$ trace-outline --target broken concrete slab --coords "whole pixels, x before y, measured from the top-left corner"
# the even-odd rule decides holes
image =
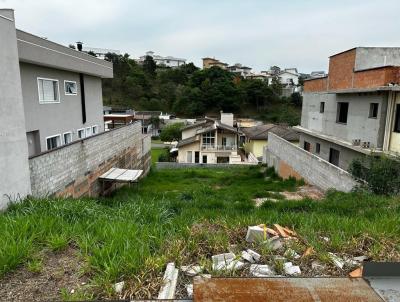
[[[275,274],[274,270],[270,267],[272,266],[266,265],[253,264],[251,265],[250,266],[250,274],[256,277],[265,277],[274,276]]]
[[[245,263],[244,263],[239,260],[234,260],[230,262],[226,267],[227,270],[238,270],[242,269],[245,265]]]
[[[175,264],[173,262],[169,263],[168,263],[164,274],[163,281],[158,297],[158,299],[173,299],[175,298],[175,294],[178,276],[179,270],[175,268]]]
[[[192,277],[197,275],[202,272],[203,268],[201,266],[197,265],[191,265],[187,266],[181,266],[180,268],[183,273],[188,276],[192,276]]]
[[[235,254],[231,253],[228,253],[220,254],[212,256],[212,269],[217,271],[219,270],[223,270],[227,269],[227,267],[235,258]]]
[[[260,260],[261,256],[261,255],[254,251],[250,249],[247,249],[247,253],[251,255],[256,262],[258,262]]]
[[[283,267],[285,274],[289,275],[290,276],[297,276],[301,274],[301,271],[299,266],[295,266],[291,263],[293,262],[286,262],[288,263],[284,263]]]
[[[270,238],[265,241],[264,242],[265,245],[267,245],[267,247],[273,251],[275,251],[281,249],[283,247],[283,243],[279,236],[275,236],[275,237]]]
[[[246,238],[246,242],[260,242],[267,239],[267,234],[265,228],[258,226],[249,226],[247,231]]]
[[[345,266],[345,261],[336,255],[330,252],[328,254],[330,259],[333,263],[336,266],[341,269],[343,269],[344,264]]]
[[[241,255],[242,259],[243,259],[251,263],[254,263],[255,261],[255,260],[251,254],[246,251],[242,251]]]
[[[125,282],[124,281],[120,281],[122,282],[115,283],[113,287],[114,291],[118,294],[122,293],[123,288],[125,284]]]

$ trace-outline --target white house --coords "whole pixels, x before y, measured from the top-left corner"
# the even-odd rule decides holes
[[[141,56],[138,61],[139,63],[143,63],[147,56],[151,56],[155,62],[158,66],[174,67],[178,67],[185,64],[186,63],[186,59],[169,56],[164,57],[159,55],[154,55],[156,54],[152,51],[147,51],[145,55]]]

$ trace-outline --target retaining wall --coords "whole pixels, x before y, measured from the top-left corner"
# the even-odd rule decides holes
[[[156,162],[155,165],[155,169],[161,170],[162,169],[181,169],[202,168],[227,168],[242,167],[247,166],[256,165],[259,163],[242,163],[238,164],[220,163],[213,164],[209,163],[208,164],[200,163],[186,163],[166,162]]]
[[[149,171],[151,164],[151,157],[150,152],[151,144],[151,140],[150,136],[142,136],[140,121],[132,124],[96,135],[50,151],[41,154],[30,158],[29,161],[31,180],[31,187],[32,195],[36,197],[41,197],[51,195],[67,197],[94,196],[98,196],[101,190],[100,183],[97,178],[112,167],[131,169],[143,169],[145,174]]]
[[[308,183],[316,186],[324,190],[332,188],[340,191],[349,192],[357,185],[357,183],[348,172],[318,157],[283,139],[272,133],[268,133],[268,145],[264,150],[264,154],[263,161],[268,164],[268,166],[274,167],[276,172],[283,178],[287,178],[291,176],[298,178],[302,178]]]

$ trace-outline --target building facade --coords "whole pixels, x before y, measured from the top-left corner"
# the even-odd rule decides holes
[[[222,69],[226,70],[228,66],[228,64],[220,61],[221,60],[214,59],[216,58],[204,57],[206,58],[202,58],[203,64],[203,69],[212,68],[210,67],[216,66]]]
[[[152,57],[156,64],[156,65],[161,66],[175,68],[186,64],[186,59],[169,56],[163,56],[157,55],[152,51],[147,51],[145,55],[141,56],[138,61],[139,63],[143,63],[147,56],[148,56]]]
[[[329,74],[325,77],[313,78],[306,80],[304,86],[301,125],[294,128],[300,132],[300,146],[306,150],[318,156],[343,169],[347,170],[352,160],[363,155],[387,153],[397,155],[400,151],[400,48],[389,48],[357,47],[332,56],[329,62]]]

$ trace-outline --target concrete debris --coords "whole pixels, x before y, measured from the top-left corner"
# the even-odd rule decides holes
[[[356,269],[349,273],[349,277],[354,278],[361,278],[362,276],[363,271],[363,267],[360,267]]]
[[[300,257],[300,256],[297,252],[290,248],[289,248],[285,251],[284,256],[290,259],[299,259]]]
[[[261,255],[254,251],[250,249],[247,249],[247,253],[251,255],[256,262],[258,262],[260,260],[261,256]]]
[[[250,267],[250,273],[252,276],[259,277],[265,277],[274,276],[275,274],[275,273],[269,265],[264,265],[252,264]]]
[[[282,256],[278,255],[275,255],[274,257],[274,261],[277,262],[285,262],[286,260],[286,258]]]
[[[270,238],[264,242],[267,246],[269,248],[273,251],[275,251],[281,249],[283,247],[283,243],[279,236],[275,236],[275,237]]]
[[[369,259],[369,257],[365,256],[360,256],[356,257],[353,257],[353,260],[359,262],[363,262]]]
[[[121,294],[124,287],[125,283],[124,281],[120,281],[122,282],[115,283],[113,287],[114,289],[117,294]]]
[[[292,276],[296,276],[301,274],[301,271],[299,266],[293,266],[292,262],[286,262],[288,263],[284,263],[283,267],[285,274]]]
[[[334,254],[330,252],[329,253],[328,252],[329,256],[329,257],[331,261],[332,261],[334,265],[341,269],[343,269],[343,267],[345,264],[345,262],[341,258]]]
[[[242,269],[245,265],[245,263],[244,263],[239,260],[234,260],[230,262],[226,267],[227,270],[237,270]]]
[[[235,254],[231,253],[223,253],[225,254],[220,254],[212,256],[212,269],[217,271],[219,270],[223,270],[227,269],[227,267],[235,258]]]
[[[265,229],[259,226],[249,226],[247,232],[246,237],[246,241],[249,242],[259,242],[267,239],[267,235],[266,231],[263,230]]]
[[[163,281],[158,297],[158,299],[174,299],[175,297],[175,293],[179,271],[175,268],[175,264],[172,262],[173,263],[168,263],[164,274]]]
[[[188,297],[188,298],[192,298],[193,296],[193,284],[188,284],[185,286],[187,291]]]
[[[242,260],[243,259],[251,263],[254,263],[255,261],[255,260],[251,254],[246,251],[242,251],[242,255],[241,253]]]
[[[203,268],[201,266],[197,265],[193,265],[189,266],[181,266],[180,268],[183,273],[188,276],[195,276],[202,272]]]
[[[315,271],[320,271],[318,272],[325,270],[325,265],[324,265],[318,261],[313,261],[311,264],[311,268]]]

